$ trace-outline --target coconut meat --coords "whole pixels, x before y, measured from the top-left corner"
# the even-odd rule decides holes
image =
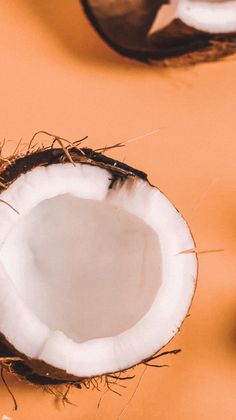
[[[181,253],[194,247],[192,237],[184,220],[174,207],[158,189],[151,186],[144,180],[134,177],[109,189],[111,174],[106,170],[95,166],[65,163],[39,167],[21,176],[1,194],[0,211],[1,228],[0,233],[0,330],[14,347],[28,357],[36,358],[76,376],[92,376],[121,370],[138,363],[158,350],[170,340],[178,329],[187,313],[194,292],[196,273],[196,259],[194,253]]]
[[[207,32],[212,34],[217,33],[230,33],[236,31],[236,0],[230,0],[226,1],[218,0],[173,0],[168,4],[163,5],[158,11],[151,27],[148,35],[151,35],[163,29],[171,23],[175,19],[179,19],[184,23],[190,27],[197,29],[197,30]]]
[[[81,199],[70,194],[64,194],[41,202],[18,222],[7,238],[1,252],[1,259],[20,296],[30,309],[48,326],[53,330],[59,329],[77,342],[83,342],[91,339],[117,335],[134,325],[149,309],[160,285],[161,277],[160,269],[161,265],[160,248],[158,238],[154,231],[139,218],[126,212],[118,207],[111,205],[105,201],[88,200]]]

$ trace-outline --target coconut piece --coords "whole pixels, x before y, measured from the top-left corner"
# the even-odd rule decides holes
[[[149,0],[81,0],[84,9],[92,24],[104,40],[114,49],[125,56],[146,62],[153,60],[159,60],[168,65],[172,58],[172,64],[180,64],[204,61],[212,61],[235,52],[236,46],[236,0]]]
[[[189,309],[195,288],[197,265],[193,239],[186,223],[181,215],[159,189],[150,184],[145,173],[87,148],[70,147],[66,149],[62,148],[41,150],[4,163],[1,174],[0,197],[0,285],[1,289],[0,306],[0,362],[11,372],[34,383],[47,384],[72,383],[79,387],[88,378],[126,370],[132,366],[151,359],[178,331]]]

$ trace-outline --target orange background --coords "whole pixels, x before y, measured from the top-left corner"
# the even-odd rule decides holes
[[[130,61],[119,56],[103,44],[84,17],[76,0],[15,0],[2,2],[0,20],[0,138],[9,140],[7,148],[12,150],[20,139],[27,143],[36,130],[46,130],[72,140],[88,134],[89,138],[86,144],[95,147],[107,145],[158,129],[159,132],[129,144],[123,149],[114,150],[111,155],[148,172],[150,180],[161,188],[184,215],[191,227],[199,250],[224,250],[199,255],[200,266],[198,286],[190,317],[186,321],[179,335],[168,345],[168,349],[182,347],[182,353],[165,359],[172,367],[160,369],[148,368],[136,389],[143,367],[136,369],[137,376],[122,392],[122,398],[110,392],[104,394],[99,410],[97,405],[101,395],[97,391],[71,390],[69,399],[79,406],[57,406],[52,396],[30,386],[23,385],[8,376],[8,381],[19,403],[19,410],[12,413],[12,402],[4,386],[0,386],[0,418],[4,413],[15,420],[70,419],[179,420],[232,420],[236,418],[236,196],[235,140],[236,126],[235,118],[236,100],[236,62],[231,58],[224,62],[198,66],[190,69],[164,70]]]

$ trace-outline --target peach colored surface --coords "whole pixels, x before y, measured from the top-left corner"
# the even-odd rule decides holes
[[[137,369],[137,377],[122,392],[122,398],[110,392],[104,394],[99,410],[96,408],[101,395],[95,391],[70,391],[70,400],[78,406],[57,406],[52,395],[45,394],[39,389],[22,384],[8,376],[8,381],[18,401],[19,410],[13,413],[11,400],[2,383],[0,389],[0,419],[4,414],[16,420],[68,419],[139,420],[232,420],[236,418],[236,166],[236,62],[231,58],[224,62],[179,70],[160,71],[154,66],[149,67],[121,58],[104,45],[85,19],[76,0],[16,0],[2,2],[0,20],[0,138],[10,140],[7,147],[13,149],[21,137],[27,142],[36,130],[47,130],[72,140],[85,135],[89,136],[88,146],[101,146],[141,135],[159,128],[159,132],[127,145],[124,149],[113,150],[112,155],[148,172],[151,181],[160,187],[175,204],[189,222],[199,250],[223,249],[222,252],[199,254],[200,269],[198,286],[190,317],[186,321],[179,335],[168,345],[168,349],[182,347],[181,355],[167,357],[170,368],[156,369],[148,368],[141,379],[143,367]]]

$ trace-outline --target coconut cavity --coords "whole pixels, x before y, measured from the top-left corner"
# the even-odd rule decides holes
[[[161,256],[158,235],[139,218],[114,205],[89,199],[81,199],[70,194],[63,194],[41,202],[17,222],[6,239],[1,251],[1,261],[24,303],[52,330],[60,330],[68,337],[79,343],[87,340],[120,334],[131,327],[144,316],[152,304],[161,282]]]

